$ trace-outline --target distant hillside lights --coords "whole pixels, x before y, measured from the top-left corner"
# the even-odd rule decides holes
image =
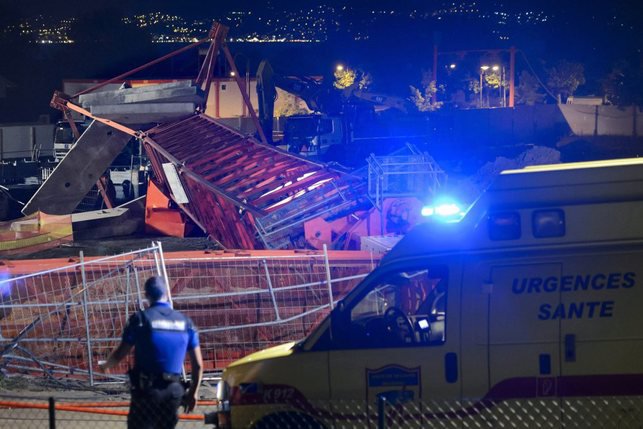
[[[355,16],[355,21],[341,21],[345,14],[351,15],[351,7],[344,6],[340,11],[328,5],[284,11],[274,16],[267,15],[261,16],[251,11],[233,11],[222,17],[212,18],[203,17],[197,20],[189,20],[181,16],[156,11],[122,18],[122,23],[147,30],[155,43],[190,43],[203,37],[209,30],[213,19],[233,24],[234,29],[232,41],[255,43],[319,43],[327,40],[329,31],[345,31],[352,35],[353,40],[368,40],[373,27],[379,27],[386,23],[387,18],[401,15],[399,11],[388,9],[370,9],[361,16]],[[472,1],[453,2],[445,7],[433,11],[421,12],[414,10],[408,12],[408,20],[438,21],[452,17],[466,17],[470,19],[491,20],[499,27],[495,29],[496,37],[502,40],[509,40],[506,29],[507,24],[532,25],[547,22],[549,18],[543,11],[525,11],[510,13],[500,10],[491,10],[483,11],[477,3]],[[40,44],[64,44],[75,43],[69,35],[77,18],[68,18],[61,20],[41,16],[3,28],[5,33],[14,31]]]
[[[50,23],[46,22],[46,18],[42,16],[26,20],[15,26],[8,26],[4,28],[4,32],[8,33],[16,31],[23,37],[33,38],[33,43],[40,44],[70,44],[75,42],[67,35],[76,20],[75,18],[70,18],[59,20]]]

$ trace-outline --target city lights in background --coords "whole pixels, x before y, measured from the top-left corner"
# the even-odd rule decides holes
[[[257,43],[315,43],[327,41],[330,32],[343,31],[356,41],[369,39],[373,28],[386,28],[388,20],[406,18],[411,20],[442,21],[451,18],[459,19],[463,15],[468,15],[473,19],[488,23],[499,40],[508,40],[507,25],[536,25],[548,22],[550,17],[543,10],[530,8],[510,13],[498,5],[482,7],[465,4],[423,12],[414,9],[375,7],[360,14],[358,7],[348,6],[338,7],[331,2],[308,7],[297,7],[275,13],[262,13],[249,9],[238,9],[218,15],[195,19],[176,14],[154,10],[121,17],[122,22],[146,30],[152,37],[153,43],[191,43],[206,35],[213,20],[227,22],[235,31],[229,41]],[[4,30],[18,33],[40,44],[67,44],[76,42],[69,37],[78,18],[70,16],[63,19],[44,14],[9,24]]]

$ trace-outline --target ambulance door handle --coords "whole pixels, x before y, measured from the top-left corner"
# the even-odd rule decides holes
[[[576,362],[576,339],[574,334],[567,334],[564,338],[564,357],[566,362]]]
[[[450,352],[445,355],[444,363],[445,365],[445,378],[448,383],[455,383],[458,379],[458,366],[457,353]]]

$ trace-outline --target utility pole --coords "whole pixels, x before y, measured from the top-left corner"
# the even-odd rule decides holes
[[[514,108],[515,92],[515,59],[516,49],[513,45],[509,51],[510,55],[509,82],[509,107]]]

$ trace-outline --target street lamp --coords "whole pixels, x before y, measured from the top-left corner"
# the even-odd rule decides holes
[[[502,107],[507,107],[506,92],[506,78],[505,67],[503,64],[501,74],[501,82],[502,102]]]
[[[233,61],[236,66],[236,60],[238,56],[242,56],[246,59],[245,72],[245,91],[247,96],[250,97],[250,79],[249,75],[250,69],[250,60],[245,54],[241,53],[235,53],[234,58],[233,56]],[[248,116],[247,108],[245,102],[243,104],[243,109],[242,114],[244,117]],[[235,75],[234,71],[230,72],[230,76],[234,77]]]
[[[479,68],[481,69],[480,76],[480,106],[482,109],[483,103],[483,76],[486,71],[490,68],[488,65],[483,65]]]
[[[505,107],[502,100],[503,82],[503,77],[501,73],[497,73],[499,76],[499,95],[501,107]],[[498,65],[493,65],[491,69],[495,72],[499,72],[500,70],[500,66]],[[504,66],[503,69],[504,71]]]

